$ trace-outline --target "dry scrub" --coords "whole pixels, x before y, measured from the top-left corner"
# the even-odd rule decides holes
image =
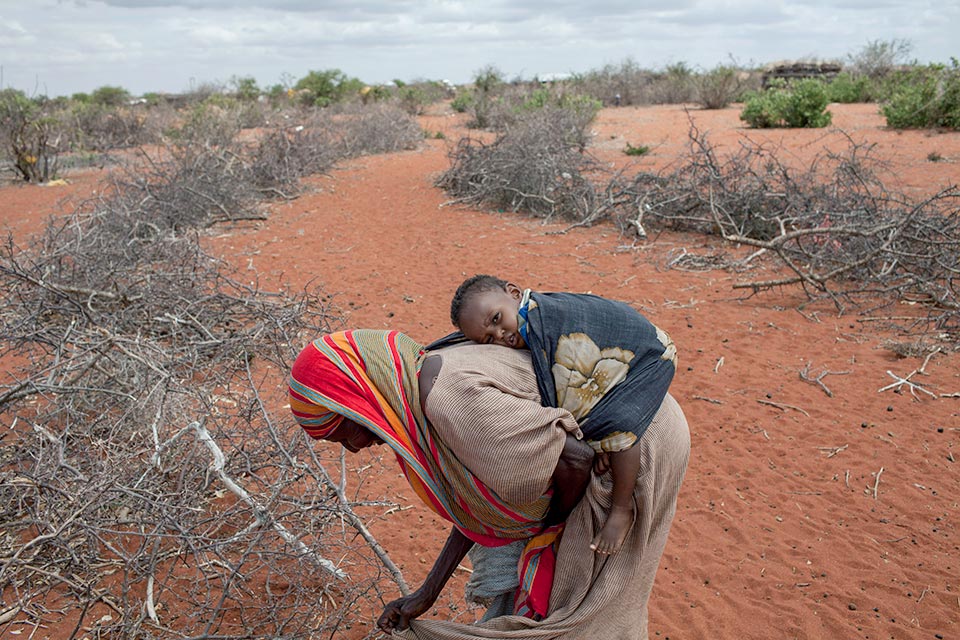
[[[849,307],[884,307],[899,299],[927,304],[928,316],[917,320],[919,329],[951,334],[960,332],[960,192],[954,187],[921,199],[911,198],[886,186],[880,164],[871,157],[872,146],[849,141],[843,152],[825,152],[801,169],[782,162],[783,151],[744,140],[737,152],[721,157],[701,132],[691,128],[689,153],[676,166],[656,174],[641,173],[611,189],[620,203],[621,219],[642,230],[643,223],[718,235],[729,241],[754,247],[758,250],[735,265],[742,268],[761,255],[769,255],[789,273],[782,277],[746,281],[734,286],[757,292],[779,286],[800,285],[811,301],[829,299],[841,313]]]
[[[871,156],[871,146],[849,140],[844,151],[823,153],[804,167],[782,161],[785,151],[744,140],[737,151],[721,156],[703,133],[691,125],[688,152],[671,166],[656,173],[639,172],[631,177],[625,171],[612,175],[582,151],[583,139],[563,125],[563,118],[544,116],[522,120],[488,144],[465,139],[451,152],[451,165],[438,182],[456,202],[568,219],[577,227],[612,218],[624,230],[646,237],[648,226],[718,235],[733,243],[755,247],[757,251],[733,266],[745,268],[762,256],[769,256],[789,273],[779,278],[749,280],[735,286],[755,293],[779,286],[800,285],[811,301],[827,299],[842,313],[851,307],[878,309],[900,299],[926,304],[927,316],[918,318],[910,330],[934,333],[934,339],[960,334],[960,191],[953,187],[917,201],[886,186],[881,167]]]
[[[240,143],[232,122],[195,120],[179,139],[114,173],[97,197],[51,222],[29,246],[19,247],[9,238],[0,251],[0,355],[6,363],[20,363],[0,389],[0,412],[6,424],[0,450],[0,625],[57,625],[73,637],[333,637],[362,610],[379,606],[384,577],[405,587],[401,574],[367,531],[342,478],[333,478],[299,429],[291,427],[279,386],[301,344],[339,322],[320,291],[268,292],[202,251],[196,228],[254,215],[266,192],[295,191],[298,177],[347,155],[411,145],[409,116],[379,110],[375,115],[338,116],[327,126],[277,128],[255,143]],[[388,121],[371,141],[367,124],[351,134],[350,118],[367,123],[366,117]]]
[[[545,108],[529,112],[509,127],[490,144],[468,138],[462,138],[450,153],[451,166],[435,183],[455,198],[449,204],[460,203],[476,206],[492,206],[514,212],[523,211],[547,218],[580,219],[590,214],[597,206],[595,189],[588,176],[599,169],[599,164],[583,151],[588,139],[586,128],[589,123],[569,109]]]

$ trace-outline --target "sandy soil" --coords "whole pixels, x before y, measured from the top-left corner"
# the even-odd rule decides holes
[[[650,638],[960,638],[960,396],[960,357],[934,355],[916,380],[938,397],[877,390],[893,382],[888,371],[904,376],[923,365],[923,358],[901,358],[882,345],[893,336],[869,315],[839,315],[828,306],[795,310],[801,294],[791,289],[744,298],[730,286],[747,276],[718,271],[696,272],[665,269],[671,255],[682,250],[704,254],[734,250],[711,238],[665,232],[647,243],[623,237],[610,225],[551,234],[565,227],[506,214],[442,206],[447,198],[432,182],[447,166],[447,144],[466,131],[459,116],[437,110],[421,122],[429,132],[443,131],[447,140],[429,139],[419,151],[359,159],[311,182],[312,191],[292,202],[273,206],[269,221],[255,226],[217,229],[210,241],[214,251],[261,278],[267,288],[282,282],[295,289],[316,278],[344,313],[346,327],[397,328],[424,342],[449,332],[448,300],[460,280],[477,272],[493,273],[535,289],[586,291],[632,303],[674,336],[682,364],[671,389],[685,410],[692,430],[692,459],[651,602]],[[745,137],[777,145],[800,161],[850,137],[872,143],[892,164],[903,187],[918,194],[960,182],[960,133],[886,131],[873,105],[833,106],[834,126],[824,131],[753,131],[742,128],[736,106],[712,113],[674,107],[605,109],[597,120],[595,153],[612,163],[624,163],[624,143],[654,147],[643,163],[661,167],[684,150],[690,118],[722,148]],[[421,581],[446,536],[447,526],[416,501],[385,454],[368,487],[411,507],[376,523],[375,532],[412,585]],[[97,187],[95,171],[71,175],[71,184],[60,188],[9,186],[0,190],[0,226],[24,235],[64,197],[79,199]],[[448,618],[460,595],[460,571],[434,615]],[[372,628],[365,620],[350,631],[360,638]],[[820,385],[800,379],[804,369],[814,378],[824,372]]]

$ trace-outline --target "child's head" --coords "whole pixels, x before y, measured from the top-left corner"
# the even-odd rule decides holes
[[[482,344],[496,344],[518,349],[527,348],[518,328],[518,313],[522,292],[518,286],[495,277],[481,274],[473,276],[462,283],[458,288],[451,303],[451,321],[469,339]]]

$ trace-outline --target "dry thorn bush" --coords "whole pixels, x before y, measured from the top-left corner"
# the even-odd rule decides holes
[[[59,625],[66,637],[183,637],[288,638],[331,637],[381,605],[387,580],[406,588],[402,576],[365,526],[392,506],[378,501],[358,503],[286,414],[281,386],[292,359],[303,343],[340,321],[317,288],[296,293],[264,291],[203,251],[197,229],[223,218],[237,219],[254,206],[259,190],[244,154],[264,147],[237,142],[236,129],[222,123],[196,123],[190,134],[114,174],[96,198],[55,219],[25,248],[8,239],[0,250],[0,355],[9,368],[0,392],[0,415],[5,423],[0,458],[0,629]]]
[[[800,285],[811,301],[829,299],[841,313],[852,307],[875,309],[903,299],[927,304],[928,316],[920,325],[947,335],[960,331],[960,193],[953,187],[917,200],[886,186],[882,164],[871,155],[872,146],[848,140],[845,150],[823,153],[799,169],[780,160],[784,152],[745,140],[736,152],[721,157],[701,132],[691,127],[689,153],[675,165],[657,174],[642,173],[615,189],[622,204],[621,220],[719,235],[726,240],[756,248],[755,252],[736,265],[742,268],[761,255],[772,256],[788,273],[785,277],[744,282],[734,286],[756,292],[779,286]]]
[[[781,286],[800,285],[811,301],[830,300],[841,313],[853,307],[872,311],[902,300],[924,304],[927,314],[916,319],[910,331],[933,332],[939,340],[960,334],[960,192],[955,186],[918,200],[889,188],[871,146],[848,139],[845,150],[823,152],[807,164],[783,161],[784,150],[744,140],[736,151],[722,156],[692,123],[687,153],[660,172],[626,175],[626,170],[611,176],[574,143],[562,120],[545,111],[518,122],[490,144],[464,139],[451,153],[451,166],[437,182],[459,203],[528,212],[549,219],[556,216],[581,226],[608,219],[644,238],[653,226],[716,235],[730,242],[756,248],[753,254],[727,265],[742,270],[764,255],[788,273],[781,278],[747,281],[734,286],[755,293]],[[690,266],[695,258],[683,256],[679,263]]]
[[[492,206],[513,212],[523,211],[548,219],[583,220],[596,209],[598,196],[590,175],[601,170],[601,165],[584,151],[588,138],[587,123],[572,110],[549,107],[527,112],[489,144],[465,137],[450,151],[451,167],[440,176],[436,184],[453,197],[449,204],[460,203],[476,206]]]
[[[18,622],[76,624],[75,637],[94,620],[101,620],[99,633],[106,637],[230,635],[236,637],[304,637],[333,630],[350,618],[358,600],[377,599],[380,590],[376,558],[342,535],[343,513],[350,510],[300,431],[278,426],[276,391],[294,352],[306,337],[329,329],[330,316],[318,293],[271,294],[239,281],[219,262],[204,254],[191,237],[140,237],[136,226],[101,215],[76,214],[52,223],[36,246],[21,250],[8,241],[0,257],[0,278],[3,282],[2,355],[24,363],[0,395],[0,407],[7,425],[1,455],[0,507],[4,514],[0,538],[0,586],[5,607],[19,608]],[[358,577],[346,582],[340,572],[344,569]]]

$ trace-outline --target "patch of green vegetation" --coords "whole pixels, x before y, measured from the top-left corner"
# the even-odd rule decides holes
[[[943,127],[956,130],[960,128],[960,62],[955,58],[951,58],[951,66],[935,64],[915,68],[896,74],[889,83],[890,89],[889,96],[881,108],[889,126],[897,129]]]
[[[832,115],[826,108],[830,101],[824,83],[815,79],[804,79],[789,84],[781,80],[773,82],[766,90],[749,94],[739,118],[748,123],[751,127],[760,128],[784,127],[795,128],[820,128],[828,126],[832,120]]]
[[[642,156],[647,154],[651,151],[651,147],[647,145],[642,145],[634,146],[630,143],[628,141],[625,148],[623,151],[625,155],[632,156]]]

